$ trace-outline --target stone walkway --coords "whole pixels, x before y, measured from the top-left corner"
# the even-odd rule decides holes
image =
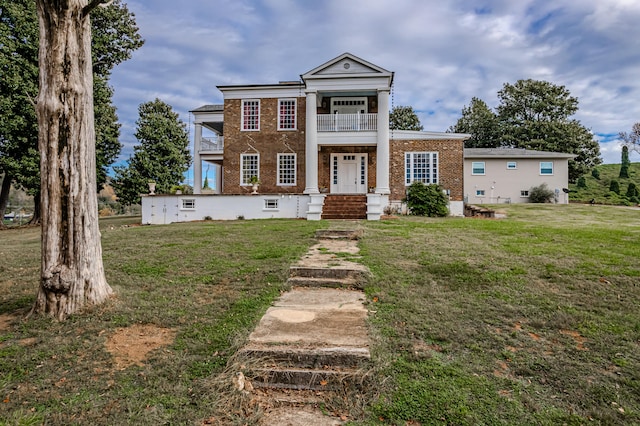
[[[358,255],[357,238],[361,235],[352,230],[328,230],[317,233],[318,241],[298,263],[291,267],[289,281],[293,288],[281,296],[267,311],[249,338],[249,343],[239,352],[246,358],[252,360],[253,370],[247,375],[254,387],[259,389],[265,412],[261,425],[301,426],[306,425],[332,426],[344,424],[344,420],[321,411],[322,395],[335,390],[356,389],[361,380],[360,373],[370,359],[366,320],[365,296],[362,290],[369,274],[367,268],[356,262]]]

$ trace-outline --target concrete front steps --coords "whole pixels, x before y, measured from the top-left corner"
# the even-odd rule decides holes
[[[329,194],[325,197],[321,218],[324,219],[367,219],[367,199],[366,195],[353,195]]]
[[[246,376],[254,387],[272,397],[272,407],[280,406],[285,411],[295,408],[280,401],[285,394],[289,398],[295,394],[296,406],[307,404],[310,408],[319,406],[317,401],[307,399],[305,395],[317,396],[334,391],[345,392],[357,392],[361,389],[370,360],[369,343],[366,322],[367,312],[364,293],[358,289],[363,288],[369,273],[365,266],[352,261],[357,257],[357,233],[343,231],[331,233],[318,234],[320,239],[299,262],[291,267],[289,282],[293,286],[291,291],[284,293],[267,311],[254,331],[250,335],[248,344],[240,351],[241,359],[245,360]],[[308,423],[289,423],[293,425]]]

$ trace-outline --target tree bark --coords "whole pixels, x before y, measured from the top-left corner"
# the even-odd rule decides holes
[[[34,207],[33,214],[31,220],[27,223],[30,225],[38,225],[40,224],[41,216],[40,214],[41,210],[40,208],[41,204],[41,194],[39,190],[38,192],[34,197]]]
[[[57,1],[37,0],[40,39],[39,52],[39,92],[36,106],[39,129],[39,149],[41,156],[41,193],[42,253],[40,287],[31,313],[50,315],[62,321],[85,306],[103,302],[112,292],[104,273],[98,218],[96,189],[96,172],[91,53],[91,36],[87,0],[61,0]]]
[[[0,191],[0,229],[5,229],[6,227],[4,224],[4,216],[8,204],[11,186],[12,181],[12,177],[7,173],[5,173],[2,183]]]

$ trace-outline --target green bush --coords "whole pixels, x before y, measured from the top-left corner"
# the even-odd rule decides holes
[[[595,167],[592,171],[592,177],[593,177],[598,180],[600,179],[600,173],[598,169],[596,168]]]
[[[577,181],[577,187],[580,188],[587,188],[586,180],[584,176],[580,176]]]
[[[427,185],[421,182],[415,181],[408,188],[407,196],[405,200],[410,214],[413,215],[435,217],[442,217],[448,215],[448,200],[441,187],[436,184]]]
[[[619,182],[616,180],[612,180],[610,184],[609,189],[610,191],[615,193],[619,195],[620,193],[620,189]]]
[[[626,196],[634,202],[633,198],[636,198],[640,196],[640,191],[635,183],[631,182],[630,182],[627,189]]]
[[[553,190],[549,189],[546,183],[541,184],[541,185],[531,188],[529,192],[529,201],[532,203],[548,203],[554,201],[555,194]]]

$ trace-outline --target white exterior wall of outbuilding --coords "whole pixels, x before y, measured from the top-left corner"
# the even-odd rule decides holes
[[[556,193],[555,203],[568,204],[568,194],[562,190],[568,187],[568,160],[564,158],[470,158],[466,157],[464,163],[464,193],[467,203],[474,204],[521,203],[530,202],[526,193],[534,187],[546,183],[549,189]],[[552,163],[553,170],[552,174],[541,174],[541,162]],[[484,163],[484,174],[473,173],[473,163]],[[515,167],[507,165],[515,163]]]

